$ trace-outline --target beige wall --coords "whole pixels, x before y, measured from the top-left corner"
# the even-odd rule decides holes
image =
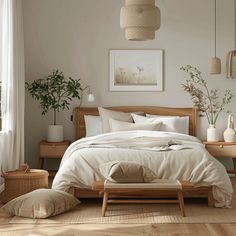
[[[84,85],[90,84],[96,96],[96,102],[88,105],[84,99],[83,106],[149,105],[167,106],[178,107],[186,107],[193,106],[189,97],[182,89],[181,84],[188,77],[178,69],[183,65],[190,64],[198,67],[205,75],[210,85],[220,89],[231,88],[236,92],[236,80],[226,80],[224,74],[217,76],[209,76],[208,71],[209,65],[213,52],[213,0],[160,0],[156,1],[160,8],[162,20],[161,28],[156,34],[156,40],[144,42],[129,42],[125,40],[124,34],[119,26],[119,12],[124,0],[23,0],[25,40],[26,75],[26,80],[33,80],[48,74],[54,69],[59,68],[67,75],[76,78],[81,77]],[[108,86],[108,49],[164,49],[164,92],[110,92]],[[38,104],[26,94],[26,115],[25,119],[26,131],[26,161],[35,167],[37,161],[37,143],[45,137],[47,125],[52,122],[52,114],[41,116]],[[218,0],[219,5],[217,45],[218,53],[222,60],[224,69],[226,52],[233,48],[233,0]],[[72,140],[74,136],[74,128],[70,120],[71,110],[61,112],[58,119],[65,126],[65,137]],[[205,119],[201,119],[199,126],[199,137],[205,138],[207,124]],[[223,131],[226,126],[226,114],[223,114],[217,125]],[[236,114],[236,99],[229,108]],[[75,101],[70,108],[79,105]]]

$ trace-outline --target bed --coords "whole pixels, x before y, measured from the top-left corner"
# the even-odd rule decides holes
[[[98,108],[83,108],[79,107],[75,109],[75,117],[76,137],[79,141],[72,144],[66,153],[62,160],[62,166],[59,170],[53,182],[53,188],[70,191],[72,186],[75,195],[80,198],[87,197],[99,197],[99,193],[91,190],[91,185],[94,180],[102,180],[102,176],[98,173],[97,168],[101,163],[112,159],[114,154],[125,160],[129,159],[142,162],[152,168],[158,162],[159,165],[170,160],[169,168],[169,172],[174,174],[165,174],[166,167],[160,167],[161,171],[157,170],[159,178],[177,178],[181,180],[193,181],[197,185],[194,190],[186,192],[185,195],[189,197],[209,197],[209,191],[203,191],[207,188],[212,189],[212,193],[215,199],[215,206],[222,207],[230,207],[233,189],[228,176],[223,166],[206,151],[200,141],[195,138],[196,134],[197,116],[197,108],[175,108],[138,106],[136,107],[110,107],[111,110],[125,112],[143,112],[147,114],[157,115],[189,117],[189,135],[186,135],[162,132],[158,132],[134,131],[113,133],[82,139],[86,134],[84,115],[98,115]],[[170,152],[156,152],[148,150],[129,150],[129,156],[126,148],[124,151],[121,147],[110,148],[103,144],[109,142],[117,138],[124,141],[129,139],[136,138],[139,132],[142,137],[157,138],[168,135],[177,140],[181,140],[189,145],[189,149]],[[190,160],[193,171],[186,171],[189,167]],[[79,177],[74,175],[79,172],[83,173]],[[98,146],[89,146],[95,142],[96,141]],[[72,156],[71,161],[68,160],[67,156]],[[69,168],[69,162],[73,162]],[[133,159],[136,154],[138,158]],[[188,173],[180,173],[182,172],[190,172]],[[118,152],[118,154],[113,153]]]

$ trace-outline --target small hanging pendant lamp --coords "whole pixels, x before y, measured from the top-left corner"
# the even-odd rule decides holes
[[[235,79],[236,77],[236,0],[234,0],[234,50],[229,51],[226,58],[226,74],[227,78]]]
[[[216,4],[216,0],[214,0],[215,4],[215,10],[214,29],[215,33],[214,31],[215,35],[214,34],[215,38],[214,36],[215,50],[215,56],[212,58],[210,72],[212,74],[221,74],[221,62],[220,58],[216,57],[216,43],[217,45],[216,41],[217,43],[216,38],[216,15],[217,11]]]
[[[125,30],[125,36],[127,40],[140,41],[148,40],[156,38],[155,37],[155,31],[159,29],[160,27],[160,12],[159,8],[155,6],[155,0],[126,0],[126,4],[125,6],[121,8],[120,15],[120,27]]]

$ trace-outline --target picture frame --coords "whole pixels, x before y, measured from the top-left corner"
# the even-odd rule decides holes
[[[115,50],[111,49],[109,52],[109,70],[109,85],[110,91],[163,91],[163,50]]]

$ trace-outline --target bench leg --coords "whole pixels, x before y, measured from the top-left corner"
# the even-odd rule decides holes
[[[102,211],[102,217],[104,217],[107,209],[107,202],[109,194],[108,192],[104,192],[103,200]]]
[[[178,196],[179,206],[182,213],[182,216],[185,217],[186,216],[184,203],[183,192],[182,191],[178,191]]]

